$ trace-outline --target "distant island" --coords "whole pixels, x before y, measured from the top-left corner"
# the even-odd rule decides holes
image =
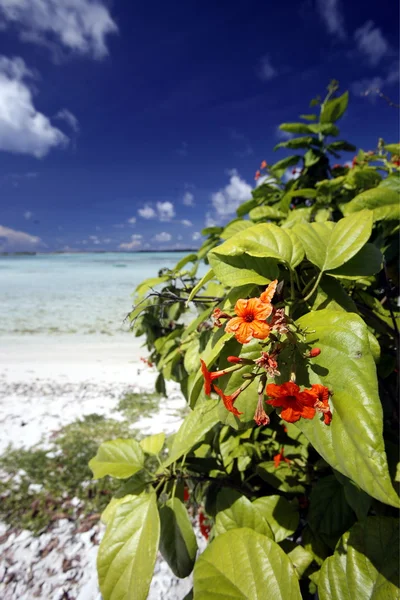
[[[181,249],[145,249],[132,251],[112,250],[60,250],[45,252],[24,251],[12,252],[0,252],[0,256],[26,256],[43,255],[66,254],[91,254],[96,253],[101,254],[108,253],[121,254],[132,253],[130,254],[139,253],[155,253],[159,252],[168,253],[197,252],[199,249],[191,248],[183,248]]]

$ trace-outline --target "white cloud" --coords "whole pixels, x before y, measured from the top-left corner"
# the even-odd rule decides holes
[[[120,249],[125,250],[132,250],[141,246],[142,242],[142,235],[138,234],[133,234],[131,237],[131,241],[126,243],[121,243],[119,246]]]
[[[145,205],[145,206],[137,211],[139,215],[140,216],[145,219],[151,219],[156,217],[156,213],[154,209],[150,206],[149,205]]]
[[[157,242],[168,242],[172,239],[172,235],[166,232],[162,232],[160,233],[155,235],[153,239]]]
[[[101,241],[105,244],[108,244],[112,242],[112,238],[105,238]]]
[[[201,237],[201,233],[199,232],[194,232],[192,235],[192,240],[196,241],[200,239]]]
[[[40,238],[26,233],[8,228],[0,225],[0,251],[4,252],[25,251],[31,251],[36,250],[41,247],[45,246]]]
[[[94,235],[90,235],[92,236],[89,236],[89,240],[95,245],[99,245],[100,244],[100,240],[99,240],[98,236]]]
[[[374,27],[374,22],[371,19],[355,31],[354,36],[358,49],[367,59],[371,66],[377,66],[383,57],[390,53],[390,48],[388,43],[384,37],[381,31],[378,27]]]
[[[272,65],[268,54],[261,59],[260,64],[258,71],[258,74],[261,80],[265,81],[269,81],[277,75],[277,71],[276,70]]]
[[[190,191],[186,191],[183,197],[183,204],[187,206],[194,206],[194,195]]]
[[[3,17],[5,26],[15,24],[18,28],[19,36],[22,41],[27,41],[54,48],[55,44],[60,44],[66,49],[71,52],[84,55],[90,55],[97,59],[101,59],[108,54],[106,38],[110,33],[116,33],[118,29],[103,1],[104,0],[0,0],[0,13]]]
[[[174,204],[168,201],[164,201],[166,202],[157,202],[157,209],[158,217],[160,221],[170,221],[175,215]]]
[[[188,227],[192,227],[193,225],[191,221],[186,219],[184,219],[180,222],[185,226]]]
[[[346,39],[347,35],[345,30],[343,17],[340,11],[339,0],[317,0],[317,10],[329,33],[337,37],[341,40]]]
[[[62,120],[64,120],[71,128],[75,133],[79,133],[79,124],[78,120],[72,112],[65,108],[61,110],[56,114],[55,118]]]
[[[30,220],[33,215],[34,214],[30,211],[25,211],[23,216],[26,220]]]
[[[211,212],[206,212],[205,219],[205,227],[212,227],[216,226],[217,223],[215,219],[212,215]]]
[[[230,183],[224,188],[213,194],[212,195],[212,204],[218,216],[223,217],[234,214],[239,205],[245,201],[249,200],[251,196],[252,187],[244,180],[240,177],[236,171],[231,171]]]
[[[164,202],[157,202],[156,206],[156,210],[149,204],[147,204],[142,208],[137,211],[139,215],[143,218],[148,219],[152,219],[156,218],[159,220],[164,222],[172,220],[175,215],[175,211],[173,203],[166,201]]]
[[[133,217],[129,218],[127,222],[131,224],[135,224],[137,219],[135,218],[137,217]]]
[[[68,144],[68,138],[58,129],[52,125],[48,117],[36,110],[33,104],[32,93],[24,79],[33,77],[33,73],[27,68],[24,61],[20,58],[7,58],[0,55],[0,150],[16,153],[29,154],[39,158],[45,156],[51,148]]]

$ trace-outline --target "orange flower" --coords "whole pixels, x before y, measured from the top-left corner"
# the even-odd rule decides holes
[[[236,399],[243,390],[240,388],[230,395],[226,396],[221,389],[214,385],[214,389],[216,393],[220,396],[227,410],[236,416],[242,415],[243,413],[238,411],[234,406],[234,403]]]
[[[260,299],[261,301],[265,303],[270,304],[273,296],[274,296],[278,282],[278,280],[276,279],[270,283],[265,291],[261,294]]]
[[[319,384],[312,384],[310,392],[315,395],[316,399],[314,406],[317,412],[323,413],[324,417],[324,422],[326,425],[330,425],[332,418],[332,413],[329,404],[329,400],[330,392],[328,388]]]
[[[206,364],[201,358],[200,360],[201,364],[201,368],[204,379],[204,388],[206,395],[210,395],[212,388],[212,382],[216,379],[224,375],[229,371],[223,370],[212,372],[208,371]]]
[[[273,457],[274,464],[275,468],[278,468],[282,460],[287,463],[290,464],[291,462],[289,459],[284,457],[284,447],[282,447],[280,453],[279,453]]]
[[[266,403],[276,407],[282,407],[283,409],[279,416],[284,420],[292,423],[297,421],[302,417],[308,419],[312,419],[315,414],[315,395],[308,390],[301,392],[298,385],[292,382],[288,382],[281,385],[271,384],[267,384],[266,393],[270,398]]]
[[[270,331],[270,327],[266,322],[267,317],[272,313],[272,306],[263,302],[258,298],[252,298],[247,300],[239,299],[236,303],[235,308],[235,312],[238,316],[231,319],[227,324],[225,330],[228,333],[233,333],[238,341],[242,344],[250,342],[252,338],[260,339],[264,339],[268,337]]]
[[[267,168],[267,162],[264,160],[261,162],[260,169],[264,169]]]
[[[261,175],[260,171],[256,171],[254,179],[257,181],[260,177]]]

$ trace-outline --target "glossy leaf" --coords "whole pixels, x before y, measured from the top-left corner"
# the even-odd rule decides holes
[[[320,479],[315,485],[312,490],[310,498],[310,505],[307,520],[310,526],[317,535],[329,546],[333,549],[341,535],[347,531],[354,523],[356,518],[353,511],[346,500],[344,489],[334,475],[329,475]]]
[[[163,464],[163,468],[168,466],[180,458],[202,439],[207,432],[218,422],[218,406],[219,402],[214,400],[209,400],[197,405],[195,409],[189,413],[174,437],[172,447],[169,456]]]
[[[329,100],[322,105],[322,107],[320,119],[321,123],[333,123],[340,119],[346,111],[348,105],[349,95],[347,91],[344,94],[336,98]]]
[[[280,125],[279,124],[279,129],[282,131],[289,133],[298,134],[309,134],[311,130],[310,131],[310,126],[304,123],[284,123]]]
[[[217,512],[214,529],[219,536],[229,530],[246,527],[273,539],[274,537],[270,526],[255,506],[244,496],[232,490],[224,489],[218,494],[217,501]]]
[[[386,186],[378,186],[378,187],[364,191],[342,207],[343,214],[348,215],[360,211],[364,209],[368,209],[372,211],[374,221],[385,220],[393,220],[398,221],[400,217],[399,192]]]
[[[216,258],[210,258],[215,266],[216,260],[223,261],[232,260],[232,258],[245,255],[251,257],[250,262],[255,258],[261,260],[274,259],[284,263],[288,266],[292,268],[296,267],[303,259],[304,253],[302,246],[296,235],[291,232],[285,231],[276,225],[269,223],[263,223],[251,227],[231,238],[213,251],[211,255]]]
[[[361,248],[365,245],[371,235],[372,227],[372,215],[371,211],[363,211],[356,215],[352,215],[341,220],[333,227],[327,223],[301,224],[296,226],[295,230],[303,245],[308,259],[322,271],[326,271],[336,269],[340,267],[358,253]]]
[[[299,514],[295,505],[287,501],[283,496],[272,495],[259,498],[253,501],[253,505],[258,509],[265,520],[267,521],[271,528],[276,542],[282,541],[295,532],[299,522]]]
[[[214,278],[214,273],[211,268],[200,280],[194,287],[190,293],[187,302],[188,304],[194,297],[208,282]]]
[[[259,476],[271,486],[280,491],[290,493],[304,493],[306,480],[304,474],[293,469],[291,465],[283,462],[276,468],[273,461],[265,461],[257,465],[256,471]]]
[[[286,214],[274,206],[260,206],[255,208],[250,211],[249,216],[252,221],[268,220],[279,220],[285,217]]]
[[[107,475],[122,479],[128,478],[144,467],[144,456],[143,451],[139,443],[133,439],[118,439],[110,441],[103,442],[100,446],[95,457],[88,463],[93,473],[95,479],[101,478]]]
[[[265,536],[247,528],[231,530],[217,537],[200,556],[196,563],[194,571],[194,597],[198,600],[213,600],[217,598],[221,600],[264,600],[268,598],[275,600],[301,600],[299,584],[291,561],[280,547],[273,541]]]
[[[349,260],[341,266],[328,272],[328,275],[341,278],[352,279],[357,279],[361,277],[367,277],[376,274],[382,269],[383,263],[383,256],[380,250],[373,244],[367,243]]]
[[[135,293],[139,299],[141,298],[153,288],[159,286],[160,284],[168,282],[170,280],[170,276],[167,275],[165,276],[149,278],[144,281],[136,288]]]
[[[115,509],[108,523],[106,531],[99,548],[97,560],[97,566],[101,593],[104,600],[146,600],[153,573],[159,541],[160,527],[156,497],[154,493],[126,497]]]
[[[250,221],[242,220],[236,220],[226,226],[221,234],[221,239],[225,240],[228,239],[237,233],[246,229],[252,226],[252,224]]]
[[[159,434],[154,434],[146,437],[140,441],[140,445],[144,451],[149,454],[153,454],[156,455],[160,453],[164,444],[165,440],[165,433],[157,433]]]
[[[224,285],[229,286],[234,282],[236,286],[243,286],[249,284],[265,285],[277,277],[279,272],[275,261],[268,258],[255,258],[244,252],[237,255],[221,255],[219,251],[221,247],[230,242],[237,236],[235,235],[220,246],[213,251],[209,253],[209,260],[214,272],[217,277]]]
[[[381,517],[370,517],[354,526],[342,537],[333,556],[326,559],[322,566],[318,582],[318,592],[320,600],[351,600],[365,598],[372,600],[397,600],[399,591],[399,528],[397,519]]]
[[[351,479],[370,495],[385,503],[399,506],[399,500],[392,486],[389,474],[382,433],[383,425],[382,408],[378,393],[378,385],[374,360],[370,348],[367,328],[363,320],[355,314],[323,310],[305,315],[296,322],[302,329],[306,329],[306,339],[321,348],[321,354],[313,360],[313,365],[309,373],[309,379],[299,373],[298,384],[320,383],[330,388],[334,394],[331,400],[333,407],[333,418],[330,426],[326,426],[317,416],[311,421],[302,419],[296,424],[320,454],[331,466]]]
[[[173,572],[178,577],[183,578],[188,576],[192,572],[197,552],[197,543],[193,528],[186,509],[183,503],[176,497],[169,499],[166,503],[160,510],[161,533],[160,544],[160,551]]]
[[[302,148],[309,148],[311,144],[315,143],[316,138],[309,136],[305,136],[301,137],[294,138],[283,142],[278,143],[274,148],[274,150],[281,148],[297,149]]]

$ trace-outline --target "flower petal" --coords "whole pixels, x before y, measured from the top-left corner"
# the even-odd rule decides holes
[[[263,321],[255,320],[250,323],[249,323],[251,331],[252,331],[252,336],[257,339],[265,339],[269,336],[270,330],[270,328],[268,324]]]
[[[240,299],[236,302],[234,310],[236,314],[240,317],[244,317],[248,314],[248,310],[247,306],[249,301],[244,299]]]
[[[260,299],[262,302],[266,303],[270,303],[273,296],[274,296],[278,282],[278,280],[275,280],[270,283],[265,291],[261,294]]]

